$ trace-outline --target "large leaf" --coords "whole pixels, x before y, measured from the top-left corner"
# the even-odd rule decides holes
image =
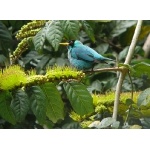
[[[83,20],[81,20],[81,21],[83,28],[87,34],[91,39],[94,43],[95,41],[95,39],[93,29],[87,21]]]
[[[18,91],[15,91],[12,102],[11,103],[11,107],[15,115],[17,121],[22,122],[20,121],[24,120],[26,115],[27,115],[29,108],[29,100],[27,95],[24,90],[19,89]]]
[[[112,29],[111,36],[114,37],[115,37],[121,34],[127,30],[127,28],[128,28],[136,24],[138,22],[134,20],[133,21],[129,20],[131,21],[123,20],[117,20],[116,22],[115,20],[113,31]]]
[[[140,107],[141,106],[148,106],[146,107],[150,106],[150,88],[147,88],[147,89],[141,92],[139,96],[137,101],[137,105]]]
[[[78,34],[79,30],[79,21],[75,20],[65,20],[61,22],[63,23],[62,24],[65,35],[67,38],[68,39],[77,39]]]
[[[47,117],[54,123],[56,123],[58,120],[63,119],[64,119],[64,105],[61,99],[60,93],[58,91],[56,87],[53,83],[47,83],[43,85],[41,85],[41,87],[43,91],[46,96],[47,101],[46,112]]]
[[[4,92],[0,92],[0,116],[2,116],[2,118],[11,123],[14,124],[16,123],[15,117],[12,110],[10,106],[10,101],[12,98],[11,94],[7,91],[2,91]]]
[[[52,46],[55,50],[58,50],[59,43],[60,43],[63,37],[62,25],[61,21],[57,20],[58,21],[53,21],[49,24],[46,34],[46,38],[48,41]]]
[[[66,83],[64,84],[64,88],[71,104],[74,110],[80,115],[84,115],[90,113],[94,111],[92,99],[91,95],[90,95],[85,86],[81,83],[73,82],[69,82],[71,83]]]
[[[36,117],[40,124],[44,124],[46,117],[46,97],[42,90],[39,86],[33,86],[29,88],[27,93],[30,95],[28,95],[30,100],[31,105],[31,109]]]
[[[133,76],[140,77],[143,75],[147,75],[150,79],[150,64],[144,62],[140,62],[142,63],[139,63],[135,65],[132,67],[135,71],[133,72],[132,73]]]
[[[36,35],[33,39],[34,47],[35,45],[35,50],[40,51],[43,49],[44,42],[45,42],[46,33],[47,29],[46,31],[47,28],[46,27],[42,29],[36,34]]]

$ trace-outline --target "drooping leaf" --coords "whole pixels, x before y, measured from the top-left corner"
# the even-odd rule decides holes
[[[77,39],[78,34],[79,30],[79,21],[75,20],[64,20],[63,22],[62,20],[62,25],[64,32],[64,33],[68,40],[69,39]]]
[[[147,75],[150,79],[150,64],[144,62],[140,62],[142,63],[139,63],[131,67],[136,71],[132,72],[132,75],[136,77],[141,77],[143,75]]]
[[[45,41],[47,28],[46,27],[42,29],[35,35],[37,36],[34,36],[33,41],[35,48],[35,50],[40,51],[44,48],[43,47]]]
[[[39,86],[34,86],[30,87],[27,91],[28,95],[31,105],[31,109],[36,117],[40,124],[43,124],[45,122],[46,116],[46,97],[42,90]]]
[[[26,64],[34,60],[35,62],[36,59],[40,59],[44,56],[43,55],[39,55],[37,51],[31,51],[23,58],[22,59],[24,63],[25,64]]]
[[[114,27],[111,33],[111,37],[115,37],[121,34],[127,30],[127,28],[128,28],[136,24],[138,22],[134,20],[133,21],[129,20],[131,21],[125,20],[117,20],[116,22],[115,20]]]
[[[81,22],[84,29],[87,34],[94,43],[95,41],[95,39],[93,29],[87,21],[83,20],[81,21],[79,22]]]
[[[52,46],[55,50],[58,50],[59,44],[61,41],[63,37],[63,34],[62,25],[61,21],[57,20],[58,21],[52,21],[48,26],[48,28],[46,34],[46,38],[48,41]]]
[[[24,120],[26,115],[27,115],[29,108],[29,100],[27,95],[24,90],[18,89],[20,90],[15,91],[11,104],[11,107],[13,111],[16,118],[16,120],[20,122]]]
[[[43,85],[41,85],[41,87],[46,97],[47,101],[46,110],[46,114],[49,119],[54,123],[56,123],[58,120],[63,119],[64,119],[64,105],[61,99],[60,93],[58,91],[56,87],[53,83],[47,83]]]
[[[46,55],[43,55],[43,56],[39,62],[38,63],[36,67],[37,71],[38,72],[45,67],[47,63],[50,59],[50,57],[51,59],[50,54]]]
[[[16,122],[15,117],[12,110],[10,106],[10,101],[12,98],[12,97],[9,91],[2,91],[4,92],[0,92],[0,116],[2,116],[2,118],[3,118],[7,121],[13,124],[17,123]]]
[[[84,115],[90,113],[94,111],[93,107],[92,98],[91,96],[84,85],[80,83],[74,82],[69,82],[71,83],[66,83],[63,85],[70,102],[73,108],[76,112],[77,113],[80,115]]]
[[[137,105],[140,107],[141,106],[148,106],[146,107],[150,106],[150,88],[147,88],[147,89],[141,92],[139,96],[137,101]]]

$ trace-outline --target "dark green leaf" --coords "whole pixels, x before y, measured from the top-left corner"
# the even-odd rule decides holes
[[[29,100],[27,95],[24,90],[19,89],[18,91],[15,91],[12,102],[11,103],[11,107],[13,111],[16,118],[16,120],[20,122],[24,120],[26,115],[27,115],[29,108]]]
[[[109,44],[105,43],[100,44],[97,48],[96,46],[96,50],[99,52],[97,53],[103,54],[108,50],[109,46]]]
[[[10,101],[12,98],[11,94],[7,91],[3,91],[5,92],[0,92],[0,116],[2,116],[2,118],[3,118],[7,121],[13,124],[17,123],[16,122],[15,117],[12,110],[10,106]]]
[[[137,101],[137,105],[140,107],[141,106],[148,106],[146,107],[150,106],[150,88],[147,88],[147,89],[141,92],[139,96]]]
[[[119,54],[118,57],[119,61],[124,60],[125,60],[126,57],[128,52],[129,46],[125,47]]]
[[[52,21],[48,26],[48,28],[46,34],[46,38],[48,41],[52,46],[55,50],[58,50],[59,44],[61,41],[63,37],[63,34],[61,21],[57,20],[58,21]]]
[[[132,76],[139,77],[143,76],[141,75],[147,75],[150,79],[150,64],[142,62],[140,63],[139,63],[135,65],[132,67],[134,70],[134,72],[132,72]]]
[[[37,36],[34,36],[33,41],[35,48],[35,50],[40,51],[44,48],[43,47],[45,40],[46,36],[45,38],[46,34],[46,30],[47,32],[46,27],[42,29],[35,35]]]
[[[128,107],[129,106],[134,103],[132,99],[126,99],[125,103]]]
[[[150,129],[150,118],[144,118],[140,119],[142,125],[144,129]]]
[[[30,101],[31,105],[31,109],[36,117],[40,124],[43,124],[45,122],[46,116],[46,97],[42,90],[39,86],[33,86],[29,88],[27,94],[28,92],[28,94]]]
[[[71,104],[74,110],[80,115],[84,115],[90,113],[94,111],[92,100],[92,97],[91,96],[84,85],[80,83],[74,82],[69,82],[71,83],[66,83],[64,84],[64,88]]]
[[[131,21],[123,20],[118,20],[116,21],[115,22],[114,27],[111,33],[111,36],[114,37],[115,37],[121,34],[127,30],[127,28],[128,28],[136,24],[138,22],[134,20],[133,21],[129,20]]]
[[[61,22],[63,23],[62,24],[65,35],[67,38],[68,39],[77,39],[78,34],[79,30],[79,21],[75,20],[65,20]]]
[[[93,29],[87,21],[83,20],[81,21],[79,22],[81,22],[84,29],[87,34],[94,43],[95,41],[95,39]]]
[[[64,119],[64,105],[61,99],[61,97],[56,87],[53,83],[47,83],[43,85],[41,85],[41,87],[43,91],[46,96],[47,101],[47,105],[46,109],[47,107],[46,113],[47,117],[54,123],[56,123],[58,120],[63,119]]]

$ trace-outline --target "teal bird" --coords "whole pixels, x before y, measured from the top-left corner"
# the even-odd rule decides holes
[[[101,62],[103,63],[104,61],[106,64],[106,61],[113,61],[112,59],[105,57],[104,57],[91,48],[87,46],[82,44],[80,41],[76,40],[72,40],[67,43],[60,43],[60,45],[64,45],[68,46],[68,58],[72,66],[73,66],[80,70],[92,69],[93,70],[94,65]]]

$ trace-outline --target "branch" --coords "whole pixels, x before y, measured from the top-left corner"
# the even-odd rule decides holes
[[[113,71],[117,71],[116,72],[118,71],[121,72],[125,69],[121,67],[120,68],[116,67],[114,68],[106,68],[98,69],[91,71],[83,71],[86,73],[101,72],[106,72],[111,71],[109,72]]]
[[[113,117],[116,121],[117,120],[117,116],[119,103],[120,95],[123,82],[123,81],[125,77],[127,72],[128,72],[127,68],[124,68],[124,71],[120,73],[119,79],[116,87],[115,99],[113,113],[112,119]],[[140,20],[139,19],[133,36],[131,44],[129,48],[129,50],[125,61],[124,64],[129,64],[131,61],[135,47],[140,33],[142,25],[142,21]]]

